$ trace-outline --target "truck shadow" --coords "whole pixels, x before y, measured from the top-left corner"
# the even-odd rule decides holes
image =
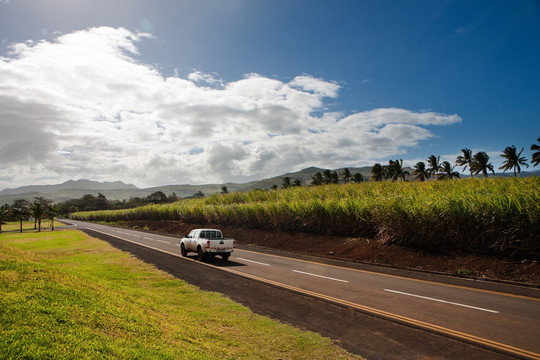
[[[243,267],[248,265],[236,262],[235,262],[233,258],[229,258],[229,260],[227,261],[223,261],[220,256],[216,256],[216,257],[203,260],[202,262],[210,264],[219,267]],[[196,255],[188,255],[187,258],[194,259],[192,260],[198,261]]]

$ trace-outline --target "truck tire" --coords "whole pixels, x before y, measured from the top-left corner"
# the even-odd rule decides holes
[[[184,245],[182,242],[181,247],[181,255],[184,257],[188,256],[187,255],[187,250],[186,250]]]
[[[221,257],[224,262],[228,261],[228,260],[230,256],[230,254],[222,254]]]
[[[200,261],[204,261],[206,257],[202,250],[203,249],[199,246],[197,249],[197,259]]]

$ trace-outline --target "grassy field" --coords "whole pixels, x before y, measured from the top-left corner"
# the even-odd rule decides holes
[[[328,339],[255,314],[219,294],[202,291],[96,239],[74,229],[51,232],[4,232],[0,234],[0,359],[51,359],[239,359],[344,359],[357,358],[335,345]],[[17,229],[18,224],[10,224],[6,227]]]
[[[377,238],[386,243],[437,251],[452,249],[480,251],[493,254],[516,256],[540,260],[540,177],[516,178],[465,179],[457,181],[400,182],[372,182],[368,183],[294,188],[271,191],[257,190],[246,193],[233,193],[180,201],[172,204],[147,206],[128,210],[104,211],[71,214],[76,219],[111,222],[130,220],[175,220],[191,223],[206,223],[323,234]]]

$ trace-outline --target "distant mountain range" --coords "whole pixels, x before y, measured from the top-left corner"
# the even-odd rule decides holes
[[[0,191],[0,195],[12,195],[28,193],[49,193],[61,190],[81,190],[85,189],[96,190],[131,189],[139,189],[134,185],[130,184],[126,184],[121,181],[109,182],[100,182],[82,179],[77,181],[69,180],[61,184],[53,185],[41,185],[25,186],[13,189],[8,188]]]
[[[0,191],[0,204],[8,203],[9,204],[18,199],[25,199],[31,201],[39,195],[55,202],[59,202],[71,199],[79,198],[86,194],[92,194],[96,195],[99,193],[108,194],[106,193],[114,194],[118,192],[118,196],[124,194],[129,199],[130,193],[141,190],[132,184],[126,184],[121,181],[109,182],[101,182],[82,179],[77,181],[71,180],[67,181],[61,184],[51,185],[37,185],[27,186],[11,189],[10,188]],[[112,199],[123,199],[124,197],[120,196]]]
[[[121,181],[109,182],[100,182],[88,180],[70,180],[61,184],[25,186],[11,189],[10,188],[0,191],[0,204],[6,203],[10,204],[17,199],[25,199],[31,201],[38,196],[42,196],[55,202],[61,202],[70,199],[77,199],[86,194],[102,194],[110,200],[128,200],[132,197],[145,197],[157,191],[161,191],[168,195],[175,193],[180,197],[188,197],[200,191],[207,195],[221,192],[222,185],[227,186],[229,192],[237,192],[248,191],[256,188],[269,189],[274,185],[281,187],[284,177],[289,177],[293,180],[300,179],[305,184],[311,182],[312,175],[325,169],[311,167],[297,172],[293,172],[270,178],[243,183],[206,184],[198,185],[169,185],[146,188],[139,188],[134,185],[125,183]],[[369,177],[370,167],[348,168],[352,173],[361,172],[365,177]],[[336,169],[339,173],[342,169]]]
[[[168,195],[174,193],[180,197],[188,197],[200,191],[207,195],[221,192],[222,185],[227,186],[229,192],[241,192],[256,189],[270,189],[274,185],[281,187],[284,177],[290,177],[292,181],[299,179],[305,184],[310,184],[313,174],[327,170],[315,167],[310,167],[300,171],[287,173],[282,175],[270,178],[243,183],[206,184],[200,185],[170,185],[147,188],[139,188],[132,184],[127,184],[121,181],[107,182],[100,182],[88,180],[71,180],[55,185],[41,185],[27,186],[11,189],[0,190],[0,204],[6,203],[10,204],[17,199],[25,199],[31,201],[38,196],[42,196],[54,202],[60,202],[71,199],[77,199],[86,194],[102,194],[110,200],[128,200],[132,197],[145,197],[157,191],[161,191]],[[361,173],[365,178],[369,178],[371,166],[356,168],[349,168],[351,173]],[[529,172],[521,172],[520,177],[540,176],[540,170]],[[504,173],[498,173],[494,176],[513,176],[511,172]],[[404,168],[412,174],[413,168]],[[344,168],[335,169],[339,174]]]

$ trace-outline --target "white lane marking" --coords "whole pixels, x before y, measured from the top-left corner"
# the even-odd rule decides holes
[[[345,280],[329,277],[320,275],[306,272],[295,270],[291,270],[294,272],[307,275],[323,278],[336,281],[347,283],[349,283],[350,282]]]
[[[167,244],[170,244],[170,242],[162,240],[155,239],[147,237],[143,237],[144,239],[151,240]],[[142,236],[132,234],[128,232],[127,232],[115,231],[123,234],[137,237],[141,237]],[[112,234],[109,234],[103,231],[99,231],[105,234],[112,236],[116,236]],[[96,231],[97,231],[99,230],[94,229]],[[125,240],[127,239],[122,239]]]
[[[131,236],[140,238],[142,236],[135,234],[131,234]]]
[[[492,310],[473,306],[457,303],[443,300],[439,299],[422,296],[419,295],[402,292],[389,289],[384,289],[384,291],[400,294],[419,298],[423,299],[428,300],[444,303],[473,309],[493,313],[499,313],[499,311]]]
[[[256,261],[246,259],[237,257],[236,259],[239,260],[241,260],[249,262],[258,264],[266,266],[270,266],[272,265]]]

